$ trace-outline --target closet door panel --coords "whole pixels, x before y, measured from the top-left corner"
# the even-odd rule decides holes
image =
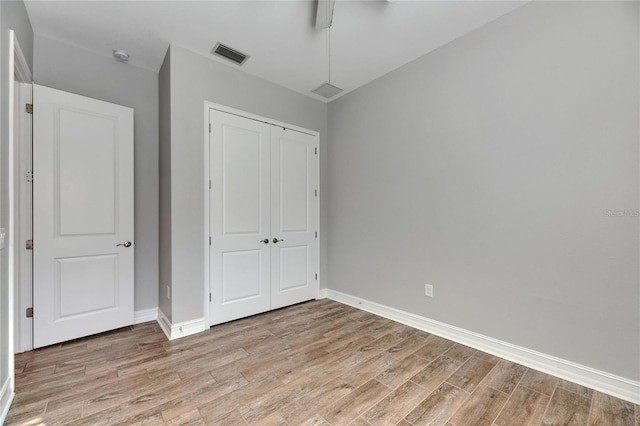
[[[271,232],[273,245],[271,249],[271,308],[274,309],[316,298],[319,290],[316,277],[318,260],[318,247],[316,235],[317,227],[317,159],[316,155],[317,137],[292,130],[273,126],[271,130]]]
[[[270,309],[270,207],[270,126],[264,123],[211,109],[210,120],[212,126],[210,138],[210,173],[211,179],[210,204],[210,227],[212,240],[210,255],[211,324],[216,324],[256,314]]]

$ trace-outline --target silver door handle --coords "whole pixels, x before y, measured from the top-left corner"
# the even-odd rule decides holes
[[[133,244],[129,241],[126,241],[123,243],[116,244],[116,246],[123,246],[127,248],[131,246]]]
[[[273,243],[275,244],[279,242],[284,241],[284,239],[273,238]]]
[[[266,238],[263,240],[258,241],[261,242],[265,244],[268,244],[269,242],[270,241]]]

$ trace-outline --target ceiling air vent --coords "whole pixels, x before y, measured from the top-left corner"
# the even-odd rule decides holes
[[[222,57],[235,63],[239,65],[243,65],[249,57],[249,56],[219,42],[218,41],[212,50],[211,53]]]
[[[329,99],[342,92],[344,90],[327,82],[326,82],[320,86],[312,90],[312,92]]]

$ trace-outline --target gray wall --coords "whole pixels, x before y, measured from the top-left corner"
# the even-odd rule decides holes
[[[118,62],[114,59],[103,57],[82,49],[44,36],[36,35],[34,55],[34,81],[38,84],[134,108],[134,132],[135,180],[134,184],[135,206],[135,310],[154,308],[158,306],[158,141],[158,73]]]
[[[9,230],[9,213],[10,207],[8,203],[8,140],[10,124],[8,117],[9,109],[14,107],[9,104],[7,82],[11,79],[11,75],[7,75],[7,70],[13,75],[13,69],[8,70],[8,61],[13,52],[9,50],[8,30],[14,30],[19,44],[30,67],[32,66],[33,39],[33,32],[23,1],[7,2],[1,1],[0,6],[0,62],[1,66],[0,75],[1,82],[0,87],[0,178],[0,227]],[[10,376],[13,356],[9,339],[9,335],[13,326],[13,322],[9,316],[9,307],[14,301],[9,299],[9,289],[10,283],[8,275],[8,249],[0,250],[0,387],[2,387]],[[5,400],[0,400],[0,411],[4,408]],[[9,234],[6,241],[9,241]]]
[[[31,71],[33,72],[33,57],[34,35],[29,18],[27,14],[23,0],[13,0],[11,1],[3,1],[1,8],[1,23],[3,31],[13,30],[15,33],[23,53]]]
[[[639,207],[639,79],[638,2],[533,2],[329,104],[328,113],[329,141],[329,288],[334,289],[631,379],[640,380]],[[423,283],[434,284],[434,299],[424,297]]]
[[[322,153],[326,145],[327,105],[323,103],[248,74],[182,48],[172,45],[170,49],[171,107],[171,191],[172,299],[172,321],[177,323],[202,317],[204,304],[204,271],[205,259],[202,247],[204,228],[204,159],[204,101],[206,100],[320,132],[320,149]],[[326,222],[321,224],[321,276],[326,276],[326,251],[322,245],[326,238]],[[320,191],[323,195],[326,187],[326,160],[320,164]],[[326,217],[326,197],[321,199],[321,217]]]

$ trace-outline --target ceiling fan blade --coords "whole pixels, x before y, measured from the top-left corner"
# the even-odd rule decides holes
[[[333,14],[334,10],[335,0],[318,0],[316,20],[315,29],[323,29],[331,27],[332,23]]]

